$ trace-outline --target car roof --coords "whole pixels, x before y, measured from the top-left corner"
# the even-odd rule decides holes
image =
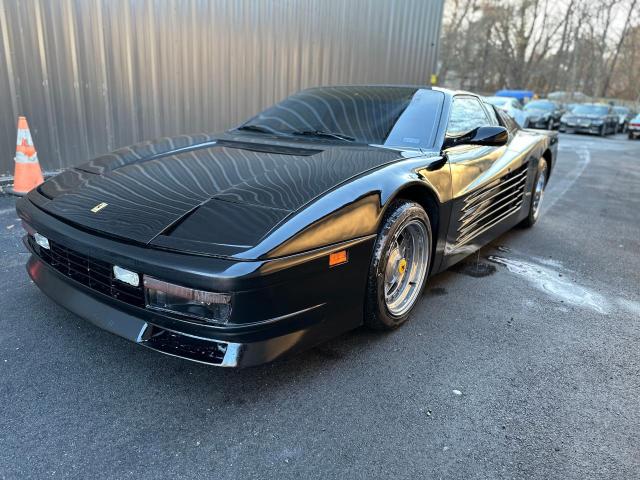
[[[476,93],[462,90],[455,90],[443,87],[415,84],[341,84],[331,84],[329,85],[319,85],[302,89],[299,91],[303,91],[321,88],[343,87],[350,88],[350,87],[357,88],[375,87],[396,88],[405,88],[424,89],[438,91],[450,96],[457,95],[472,95],[480,98],[480,95]]]

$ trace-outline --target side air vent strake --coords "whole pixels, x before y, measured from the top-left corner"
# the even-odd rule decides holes
[[[479,235],[483,233],[517,211],[522,205],[525,190],[528,168],[528,164],[526,163],[500,179],[470,194],[465,198],[458,226],[455,248],[462,247]]]

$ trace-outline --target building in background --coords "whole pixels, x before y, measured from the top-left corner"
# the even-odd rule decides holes
[[[99,154],[146,139],[183,133],[212,132],[228,128],[294,91],[316,85],[362,83],[429,84],[435,72],[444,0],[284,0],[274,1],[228,0],[132,1],[126,0],[0,0],[0,176],[12,174],[18,114],[27,116],[44,171],[53,171],[83,162]]]

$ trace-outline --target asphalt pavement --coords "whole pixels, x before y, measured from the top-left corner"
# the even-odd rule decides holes
[[[559,160],[544,199],[542,218],[532,230],[512,230],[455,268],[432,278],[410,322],[396,332],[381,334],[359,329],[296,357],[247,370],[228,370],[196,364],[150,351],[102,331],[56,305],[31,283],[23,267],[27,259],[12,197],[0,197],[0,478],[208,478],[225,479],[518,478],[549,479],[640,478],[640,141],[630,142],[623,135],[607,138],[561,134]]]

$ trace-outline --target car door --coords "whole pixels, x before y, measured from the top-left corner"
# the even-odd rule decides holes
[[[452,180],[452,207],[445,251],[448,257],[444,262],[451,264],[478,248],[493,238],[505,220],[517,216],[523,201],[524,191],[527,178],[527,162],[522,161],[520,153],[509,148],[514,135],[510,134],[510,141],[504,146],[498,147],[470,145],[460,145],[443,150],[449,161]],[[454,96],[446,136],[455,137],[481,126],[501,126],[495,111],[486,107],[477,97],[470,95]]]

